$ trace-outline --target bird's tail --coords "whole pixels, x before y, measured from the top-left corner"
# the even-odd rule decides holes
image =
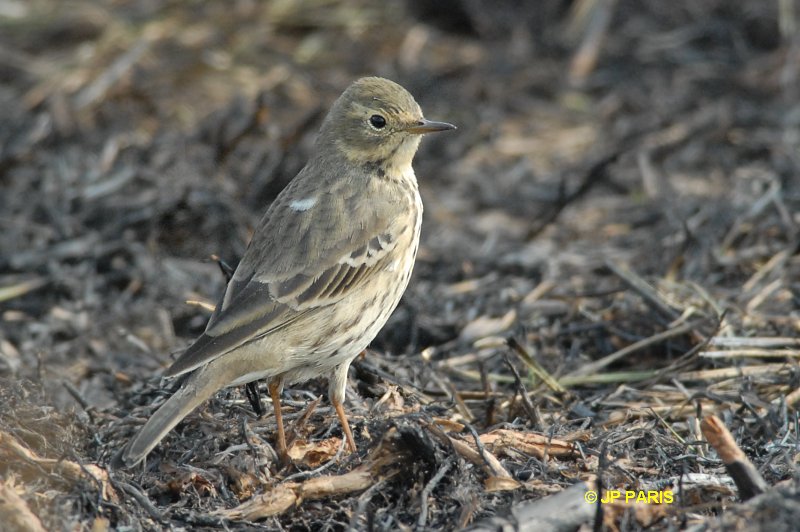
[[[207,365],[198,369],[188,377],[186,381],[150,418],[123,452],[121,459],[124,467],[131,467],[143,460],[146,456],[165,436],[172,429],[192,411],[203,402],[212,396],[215,392],[229,384],[226,376],[217,374],[221,368],[217,367],[213,371]]]

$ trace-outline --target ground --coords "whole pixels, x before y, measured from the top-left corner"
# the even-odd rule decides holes
[[[565,529],[749,529],[791,530],[799,515],[796,483],[800,376],[800,18],[796,1],[682,2],[592,0],[387,2],[311,0],[210,2],[0,0],[0,397],[0,513],[11,528],[61,530],[205,528],[296,530],[492,529],[489,519],[509,519],[583,481],[617,493],[670,492],[675,499],[577,507]],[[266,206],[305,163],[326,108],[350,82],[363,75],[383,75],[408,87],[430,119],[453,122],[459,130],[425,138],[415,163],[425,207],[421,249],[410,287],[386,327],[350,371],[347,407],[358,445],[357,456],[340,450],[341,432],[322,379],[285,390],[283,404],[293,441],[294,464],[282,469],[273,458],[274,415],[255,416],[242,389],[224,390],[181,423],[139,468],[121,470],[112,459],[175,385],[159,375],[202,330],[225,285],[216,257],[235,265]],[[707,432],[718,425],[729,430],[736,463],[755,466],[756,483],[733,483],[737,470]]]

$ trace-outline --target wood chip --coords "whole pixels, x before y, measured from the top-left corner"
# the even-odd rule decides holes
[[[547,456],[569,456],[576,453],[575,445],[569,442],[530,432],[526,432],[504,429],[498,429],[480,436],[481,441],[490,449],[497,454],[508,456],[511,451],[521,452],[541,459]]]
[[[234,508],[218,510],[213,515],[237,521],[255,521],[269,517],[279,515],[298,505],[304,500],[311,500],[344,495],[364,490],[371,486],[376,480],[372,472],[363,468],[338,476],[324,476],[310,479],[301,483],[291,482],[277,485],[265,493],[257,496]]]
[[[0,520],[3,530],[16,531],[45,532],[45,529],[39,519],[30,508],[27,503],[19,494],[11,479],[9,479],[4,482],[0,482]]]
[[[288,449],[288,453],[291,460],[296,463],[301,463],[307,467],[312,468],[318,467],[333,458],[337,453],[341,444],[342,438],[334,437],[324,440],[311,442],[297,441]],[[348,450],[343,451],[348,453]]]
[[[0,431],[0,461],[23,461],[41,468],[52,473],[57,473],[71,481],[86,480],[97,483],[100,487],[101,496],[107,501],[115,503],[119,502],[119,497],[111,485],[107,470],[95,464],[79,464],[66,459],[57,460],[42,457],[28,448],[12,435],[4,431]]]
[[[509,329],[514,323],[517,317],[516,310],[512,309],[500,318],[493,318],[486,316],[482,316],[475,319],[464,327],[460,333],[459,338],[462,342],[469,343],[484,337],[496,335]]]

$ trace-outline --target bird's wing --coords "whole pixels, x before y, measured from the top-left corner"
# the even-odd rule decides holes
[[[391,264],[399,235],[408,229],[409,213],[404,211],[404,202],[382,200],[380,194],[371,194],[362,187],[357,191],[361,196],[334,188],[316,198],[313,206],[303,210],[297,208],[298,189],[290,184],[286,191],[279,196],[265,215],[227,289],[219,310],[212,318],[204,334],[180,356],[167,372],[166,376],[175,376],[199,367],[232,350],[258,339],[306,322],[309,315],[344,298]],[[309,200],[299,204],[303,207],[309,204]]]

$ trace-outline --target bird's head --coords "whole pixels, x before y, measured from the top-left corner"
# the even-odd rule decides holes
[[[366,77],[353,82],[333,105],[323,124],[317,143],[321,151],[333,150],[345,156],[351,163],[376,164],[391,166],[401,166],[410,163],[417,148],[422,134],[455,129],[453,125],[443,122],[434,122],[425,119],[419,106],[410,93],[398,84],[386,79],[375,77]]]

